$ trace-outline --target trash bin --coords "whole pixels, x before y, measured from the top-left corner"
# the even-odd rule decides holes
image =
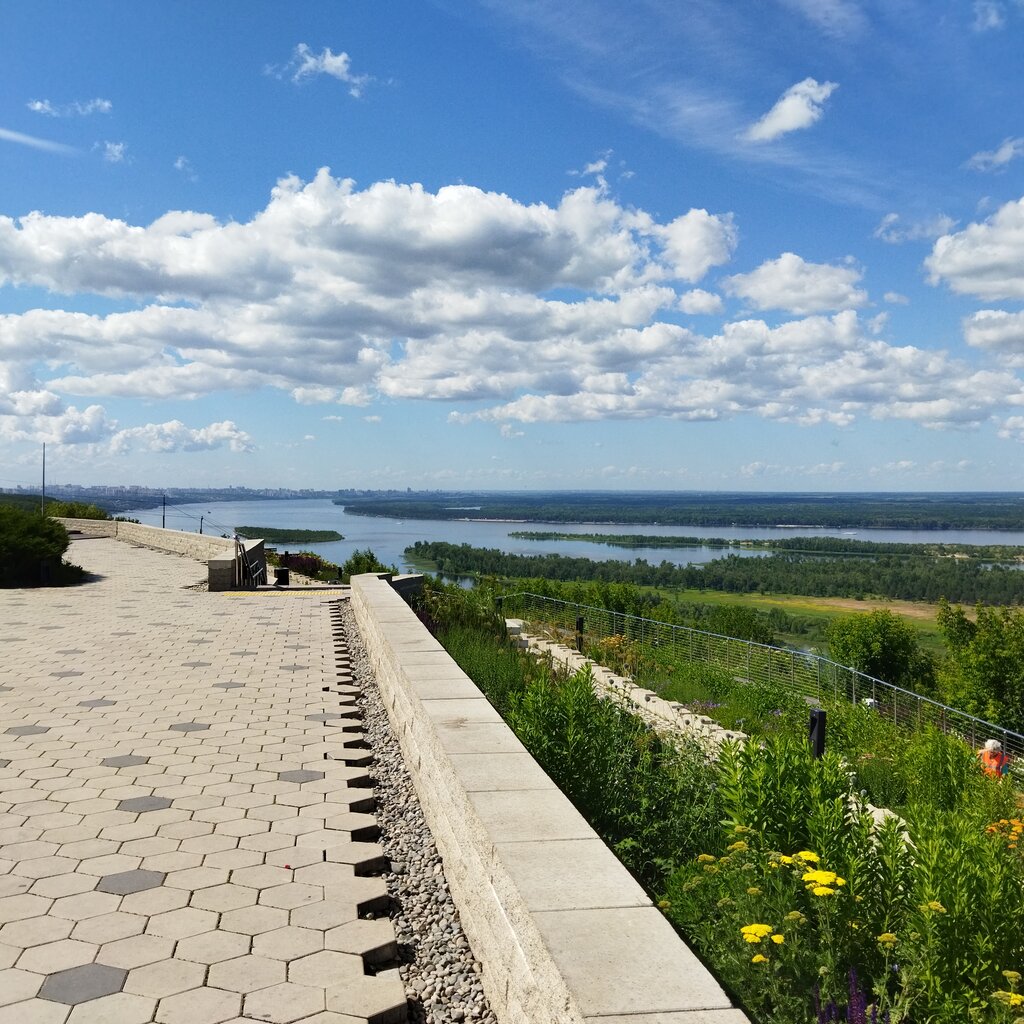
[[[289,569],[286,567],[274,567],[274,580],[275,586],[289,586]]]

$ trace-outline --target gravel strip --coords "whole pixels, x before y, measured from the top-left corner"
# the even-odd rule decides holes
[[[480,982],[482,967],[470,948],[444,876],[442,860],[426,822],[398,743],[394,736],[348,600],[339,602],[355,681],[361,689],[360,704],[364,714],[364,731],[375,759],[370,771],[375,780],[376,817],[381,833],[379,841],[391,863],[391,870],[382,875],[395,904],[392,919],[399,947],[399,969],[410,1003],[410,1021],[416,1024],[446,1024],[465,1021],[496,1024],[497,1019],[489,1005]]]

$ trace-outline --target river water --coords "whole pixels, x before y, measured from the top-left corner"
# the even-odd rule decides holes
[[[351,515],[328,499],[285,499],[178,505],[167,507],[166,527],[197,533],[202,518],[203,533],[230,534],[239,526],[334,530],[345,536],[342,542],[280,546],[314,551],[330,562],[341,564],[356,550],[370,548],[383,563],[405,569],[411,568],[403,550],[417,541],[442,541],[496,549],[515,554],[558,554],[595,559],[646,560],[655,564],[665,561],[680,565],[706,562],[730,552],[751,557],[762,557],[766,552],[716,548],[621,548],[585,541],[537,541],[510,537],[509,533],[522,530],[570,533],[602,533],[700,537],[744,540],[802,536],[835,536],[875,542],[916,543],[954,542],[965,544],[1024,545],[1024,531],[965,530],[918,531],[914,530],[714,527],[634,525],[590,525],[420,520],[405,520]],[[150,525],[161,525],[163,511],[159,508],[128,511],[125,515]]]

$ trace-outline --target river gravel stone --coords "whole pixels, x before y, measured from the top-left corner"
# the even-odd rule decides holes
[[[465,936],[444,875],[442,860],[424,817],[398,743],[388,721],[387,714],[353,614],[347,600],[339,603],[355,680],[361,691],[359,701],[364,717],[364,729],[375,759],[370,771],[375,781],[376,819],[380,829],[379,842],[390,862],[390,870],[382,874],[394,906],[391,916],[399,948],[399,972],[409,999],[411,1024],[496,1024],[496,1017],[489,1005],[480,980],[483,968],[474,955]]]

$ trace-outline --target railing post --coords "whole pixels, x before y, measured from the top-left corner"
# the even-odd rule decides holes
[[[581,615],[577,615],[576,622],[576,646],[578,651],[582,653],[584,645],[584,617]]]

